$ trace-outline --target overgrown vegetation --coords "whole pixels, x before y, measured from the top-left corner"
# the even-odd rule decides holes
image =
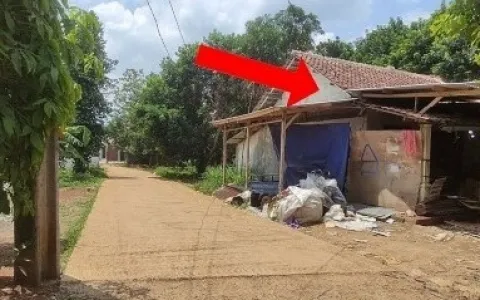
[[[72,170],[64,169],[63,168],[60,170],[59,183],[60,187],[66,188],[69,187],[99,187],[102,182],[107,176],[103,168],[94,168],[90,167],[85,173],[77,173]]]
[[[222,186],[223,182],[223,173],[221,165],[216,167],[208,167],[206,171],[199,181],[195,186],[196,189],[201,192],[210,195],[216,190]],[[227,184],[232,184],[242,186],[244,185],[245,179],[244,175],[235,167],[229,166],[226,171],[226,180]]]
[[[212,167],[208,167],[205,173],[200,176],[196,173],[195,167],[190,165],[183,167],[159,167],[155,169],[155,174],[165,179],[179,181],[186,183],[193,184],[195,189],[203,193],[210,195],[223,185],[223,172],[221,166]],[[244,175],[236,167],[228,166],[226,172],[226,180],[228,184],[233,184],[243,186],[244,182]]]

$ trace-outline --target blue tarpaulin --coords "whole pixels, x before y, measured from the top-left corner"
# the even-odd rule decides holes
[[[285,153],[286,166],[285,181],[285,187],[298,184],[300,179],[306,178],[306,174],[311,171],[320,169],[325,172],[330,172],[331,176],[337,180],[339,188],[343,190],[346,178],[346,172],[349,147],[350,127],[348,123],[340,123],[336,124],[312,125],[292,125],[287,129],[287,133]],[[270,125],[270,128],[275,149],[279,157],[280,141],[280,125]]]

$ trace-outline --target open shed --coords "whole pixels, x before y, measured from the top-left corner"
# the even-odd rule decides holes
[[[426,198],[431,179],[447,175],[459,182],[470,176],[480,183],[480,177],[467,170],[472,160],[476,162],[478,155],[472,154],[479,150],[475,132],[480,130],[480,87],[475,83],[445,83],[435,78],[393,69],[366,65],[294,51],[292,60],[286,65],[291,68],[300,57],[306,60],[320,88],[320,92],[291,107],[285,107],[286,94],[275,90],[268,91],[258,103],[255,111],[247,114],[214,121],[213,125],[223,131],[223,165],[225,170],[227,163],[227,145],[235,144],[237,166],[243,169],[247,184],[252,173],[277,173],[279,191],[289,185],[295,185],[304,173],[316,168],[326,168],[338,182],[348,197],[356,202],[390,207],[400,210],[413,209],[418,202]],[[456,157],[456,162],[449,164],[441,152],[449,148],[449,158]],[[463,146],[459,149],[453,147],[443,147],[441,143],[456,144],[460,140]],[[452,192],[461,193],[462,184],[452,184]],[[457,173],[452,169],[456,163],[466,167]],[[394,86],[387,86],[389,82],[401,83]],[[431,166],[431,158],[436,163]]]

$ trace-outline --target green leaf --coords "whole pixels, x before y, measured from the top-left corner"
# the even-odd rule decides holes
[[[9,117],[4,117],[2,121],[3,121],[3,124],[5,131],[6,132],[8,136],[12,136],[14,134],[14,130],[15,124],[13,119]]]
[[[43,9],[43,10],[48,11],[50,8],[50,0],[41,0],[41,5]]]
[[[49,119],[52,115],[52,112],[53,114],[56,110],[56,107],[54,103],[50,101],[45,103],[44,108],[45,113]]]
[[[26,125],[25,125],[22,131],[22,135],[21,133],[22,136],[26,136],[30,134],[32,132],[32,128],[30,126]]]
[[[58,70],[54,67],[52,67],[51,72],[51,76],[53,81],[56,82],[58,81]]]
[[[41,75],[40,76],[39,80],[40,86],[40,92],[43,91],[44,88],[47,80],[48,79],[48,75],[45,73]]]
[[[35,149],[36,149],[41,152],[44,148],[44,143],[42,139],[38,133],[36,132],[32,132],[32,133],[30,136],[30,140]]]
[[[43,99],[40,99],[34,102],[32,105],[35,106],[42,104],[48,101],[47,100],[46,98],[45,98],[41,98]]]
[[[11,60],[14,68],[16,72],[20,75],[22,75],[21,58],[20,54],[16,51],[11,54]]]
[[[5,20],[7,25],[11,32],[12,30],[12,33],[15,29],[15,23],[13,19],[8,11],[5,11]]]

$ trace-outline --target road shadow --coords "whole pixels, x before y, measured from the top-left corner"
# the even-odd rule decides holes
[[[88,284],[71,277],[63,276],[61,281],[53,281],[45,283],[40,287],[34,288],[15,286],[11,277],[0,277],[0,299],[5,299],[1,296],[6,296],[6,299],[17,300],[49,300],[53,299],[57,300],[84,299],[113,300],[128,299],[136,299],[153,300],[157,298],[149,296],[150,289],[142,287],[135,288],[131,287],[124,283],[111,281],[90,283]]]
[[[139,178],[136,177],[120,176],[108,176],[107,180],[134,180]]]

